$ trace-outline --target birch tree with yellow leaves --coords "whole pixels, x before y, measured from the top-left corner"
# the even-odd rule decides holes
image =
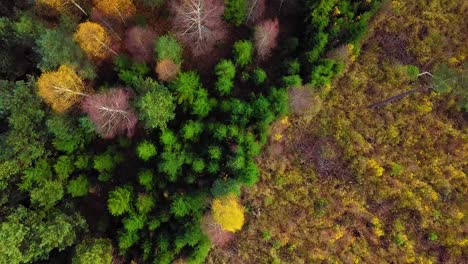
[[[95,7],[99,9],[101,11],[107,16],[120,18],[124,24],[127,19],[135,15],[136,13],[136,8],[132,0],[95,0],[94,3],[95,3]]]
[[[57,71],[43,73],[39,78],[37,82],[38,93],[40,97],[42,97],[46,103],[50,105],[53,110],[59,112],[65,112],[76,103],[80,101],[82,97],[86,96],[84,83],[80,76],[70,67],[66,65],[61,65]]]
[[[106,57],[110,53],[117,55],[117,53],[110,47],[111,43],[111,39],[109,35],[105,29],[100,25],[96,23],[90,21],[79,24],[78,28],[74,35],[74,39],[80,46],[85,53],[90,57],[96,59],[102,59]]]
[[[244,223],[244,207],[240,203],[238,198],[232,195],[214,199],[212,203],[212,208],[211,210],[214,221],[220,225],[222,229],[226,231],[235,232],[241,229]]]

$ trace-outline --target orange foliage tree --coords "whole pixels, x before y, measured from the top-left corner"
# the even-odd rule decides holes
[[[97,59],[102,59],[106,57],[109,52],[114,53],[112,54],[117,55],[115,51],[110,48],[111,40],[110,36],[104,28],[100,25],[96,23],[90,21],[79,24],[78,28],[74,35],[74,39],[80,46],[88,56]]]
[[[157,74],[159,79],[163,81],[170,81],[174,80],[179,72],[180,68],[181,67],[172,61],[173,60],[167,59],[163,59],[157,63],[156,68],[155,70]]]
[[[38,93],[52,108],[55,111],[60,112],[64,112],[76,103],[80,101],[83,96],[86,96],[85,91],[85,87],[82,80],[73,69],[66,65],[61,65],[57,71],[53,72],[46,72],[41,75],[37,81]]]
[[[240,203],[238,198],[232,195],[231,195],[220,198],[213,199],[211,213],[214,221],[220,225],[222,229],[226,231],[235,232],[241,229],[244,223],[244,207]]]
[[[106,16],[115,17],[119,17],[125,24],[125,20],[135,15],[136,13],[136,8],[132,0],[96,0],[94,1],[96,8],[97,8],[103,12]]]

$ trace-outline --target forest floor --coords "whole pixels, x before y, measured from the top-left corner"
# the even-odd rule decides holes
[[[367,106],[413,89],[424,88],[428,85],[424,79],[410,80],[407,73],[408,64],[416,66],[422,71],[432,71],[439,62],[462,69],[468,49],[467,14],[468,4],[463,4],[457,8],[458,0],[438,1],[390,1],[373,21],[367,38],[363,43],[359,57],[351,59],[344,74],[336,79],[332,85],[315,91],[320,98],[311,107],[316,115],[308,118],[292,115],[282,119],[272,126],[269,144],[258,161],[262,174],[261,180],[254,188],[244,189],[242,199],[247,208],[245,226],[230,245],[212,250],[206,263],[466,263],[467,245],[466,213],[468,209],[466,198],[468,162],[468,145],[467,116],[455,110],[455,99],[450,95],[441,96],[430,92],[415,93],[400,100],[373,109]]]

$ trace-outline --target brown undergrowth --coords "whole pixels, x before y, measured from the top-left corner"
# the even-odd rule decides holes
[[[462,67],[468,50],[465,17],[468,5],[462,1],[391,1],[375,20],[360,55],[330,87],[312,88],[313,94],[319,96],[321,101],[320,111],[304,119],[304,101],[292,101],[292,108],[300,110],[274,124],[271,129],[269,143],[259,161],[263,179],[254,187],[243,192],[243,200],[248,209],[245,227],[227,247],[213,249],[207,263],[457,263],[466,263],[468,239],[466,225],[468,206],[466,199],[468,162],[468,138],[466,118],[456,110],[454,94],[442,95],[434,93],[417,93],[376,109],[368,109],[368,105],[423,85],[411,80],[408,73],[408,65],[415,65],[422,71],[431,71],[436,64],[445,63],[454,68]],[[304,91],[296,90],[299,99],[308,98],[303,96]]]

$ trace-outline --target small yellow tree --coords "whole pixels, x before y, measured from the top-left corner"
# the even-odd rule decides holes
[[[212,205],[212,216],[215,222],[216,222],[220,225],[222,229],[226,231],[235,232],[241,229],[244,223],[244,209],[237,198],[233,195],[229,195],[221,198],[217,198],[213,200]]]
[[[38,93],[52,108],[55,111],[60,112],[64,112],[70,108],[71,106],[80,101],[82,97],[87,95],[84,92],[85,88],[82,80],[73,69],[66,65],[61,65],[57,71],[53,72],[46,72],[41,75],[37,81]]]
[[[100,10],[107,16],[118,17],[125,23],[125,20],[135,15],[136,13],[136,8],[132,0],[95,0],[95,6]]]
[[[111,40],[109,35],[104,28],[100,25],[96,23],[90,21],[79,24],[78,28],[74,35],[74,39],[88,56],[97,59],[101,59],[105,58],[108,54],[110,52],[117,55],[110,47]]]

